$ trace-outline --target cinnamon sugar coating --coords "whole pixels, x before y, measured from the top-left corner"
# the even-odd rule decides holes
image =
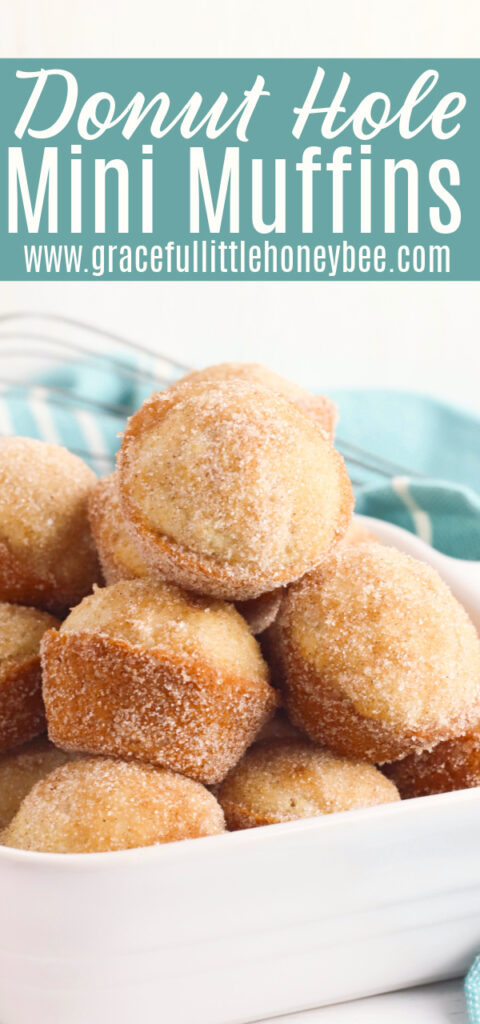
[[[229,605],[188,594],[169,584],[144,581],[124,581],[98,591],[81,603],[63,623],[59,633],[49,632],[43,642],[43,689],[50,739],[65,749],[115,755],[165,766],[206,783],[217,783],[238,760],[275,708],[278,698],[269,684],[269,673],[258,646],[241,616]]]
[[[230,830],[243,829],[307,818],[400,800],[396,786],[371,764],[338,757],[326,749],[310,743],[306,740],[273,740],[253,746],[222,783],[217,794]]]
[[[480,728],[463,736],[440,742],[432,750],[408,756],[402,760],[385,766],[385,771],[398,787],[403,799],[430,795],[480,786]]]
[[[137,549],[125,522],[121,509],[117,483],[117,474],[113,473],[97,481],[89,496],[89,519],[105,582],[109,585],[122,580],[144,578],[151,575],[149,567]]]
[[[459,735],[480,723],[480,640],[467,614],[432,568],[384,545],[373,543],[339,548],[324,559],[320,567],[288,592],[267,640],[282,682],[287,710],[292,720],[315,741],[322,742],[341,754],[382,763],[433,747],[437,742]]]
[[[241,379],[259,384],[287,398],[303,412],[315,419],[327,438],[333,441],[338,417],[337,409],[334,403],[325,395],[314,395],[295,383],[284,378],[267,367],[260,364],[250,363],[226,362],[190,372],[178,382],[227,381],[233,379]]]
[[[61,765],[67,762],[76,756],[56,748],[44,735],[34,740],[12,749],[0,757],[0,829],[4,828],[11,820],[16,813],[23,799],[30,791],[35,783]]]
[[[37,783],[23,801],[16,815],[2,835],[3,845],[25,850],[54,853],[86,853],[122,850],[223,833],[225,829],[223,814],[214,796],[201,785],[172,772],[145,765],[101,758],[84,758],[59,767]]]
[[[100,569],[88,522],[87,507],[88,496],[96,480],[95,475],[83,461],[62,447],[23,437],[1,437],[0,442],[0,599],[40,607],[60,615],[92,590],[92,585],[100,580]]]
[[[341,543],[346,546],[373,542],[375,543],[379,543],[373,533],[367,529],[359,518],[354,516],[349,526]]]
[[[195,591],[238,601],[253,598],[304,576],[344,534],[352,516],[353,496],[344,462],[313,421],[282,396],[248,381],[236,380],[187,382],[151,397],[129,421],[118,458],[120,496],[124,515],[146,560],[169,579]]]
[[[91,493],[89,501],[89,515],[92,532],[97,548],[104,578],[108,585],[123,579],[130,579],[150,577],[159,579],[163,576],[152,569],[144,560],[138,551],[123,516],[120,504],[117,481],[117,474],[111,474],[98,481]],[[252,633],[257,635],[264,631],[274,621],[280,605],[282,590],[275,590],[250,600],[237,602],[237,609],[247,622]]]
[[[52,616],[33,608],[0,602],[0,754],[41,734],[46,728],[45,715],[41,689],[40,642],[46,630],[55,629],[60,623]]]

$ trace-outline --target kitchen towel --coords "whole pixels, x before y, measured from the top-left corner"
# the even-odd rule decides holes
[[[356,511],[392,522],[413,532],[446,555],[480,561],[480,417],[432,397],[397,391],[362,391],[331,392],[339,408],[338,445],[346,456],[351,476],[356,483]],[[364,460],[352,449],[352,443],[363,451],[375,454],[375,459],[393,463],[390,477],[382,477],[378,471],[366,470],[355,463]]]
[[[480,955],[475,960],[466,977],[465,982],[465,993],[468,1017],[470,1024],[480,1024]]]

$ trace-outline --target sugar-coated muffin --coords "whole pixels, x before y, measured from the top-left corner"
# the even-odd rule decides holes
[[[385,766],[385,771],[398,787],[403,798],[408,798],[431,795],[480,786],[480,727],[466,735],[441,742],[431,750],[409,756],[401,760]]]
[[[480,640],[465,610],[433,569],[392,548],[372,543],[339,548],[324,559],[320,567],[289,591],[268,637],[277,675],[281,678],[288,715],[312,740],[323,743],[340,754],[385,763],[421,751],[475,727],[480,720]]]
[[[69,761],[75,756],[59,749],[49,742],[44,735],[32,741],[7,752],[0,757],[0,829],[4,828],[11,820],[16,813],[23,799],[32,788],[34,784],[58,767]]]
[[[123,579],[135,579],[148,577],[162,579],[162,575],[150,567],[142,557],[136,547],[121,511],[116,474],[111,474],[98,481],[91,493],[89,501],[89,514],[92,531],[97,548],[104,578],[108,585]],[[237,608],[247,622],[254,636],[260,634],[274,621],[280,605],[282,590],[275,590],[250,600],[237,602]]]
[[[82,460],[62,447],[23,437],[1,437],[0,442],[0,599],[43,608],[56,614],[61,614],[91,591],[93,583],[100,581],[100,568],[88,521],[87,504],[89,494],[96,480],[95,474]]]
[[[30,607],[0,602],[0,754],[31,739],[45,731],[46,726],[41,687],[40,644],[45,631],[59,626],[59,621],[49,614]]]
[[[326,551],[343,537],[352,516],[353,494],[344,462],[313,421],[286,398],[249,381],[233,379],[226,381],[187,382],[152,396],[128,422],[118,459],[120,497],[123,513],[147,562],[174,582],[193,590],[234,601],[257,597],[297,579],[319,562]]]
[[[143,578],[150,575],[149,567],[136,548],[126,524],[121,510],[117,482],[117,475],[113,473],[97,481],[90,494],[89,501],[89,519],[104,578],[107,584],[112,584],[121,580]]]
[[[376,538],[372,532],[368,530],[361,520],[356,516],[354,516],[349,526],[341,543],[346,546],[373,542],[377,542]]]
[[[224,811],[228,829],[235,830],[256,827],[365,807],[400,800],[396,786],[371,764],[338,757],[326,749],[303,740],[273,740],[252,747],[219,787],[217,797]]]
[[[50,631],[43,642],[43,689],[50,739],[62,748],[138,759],[165,766],[206,783],[217,783],[240,757],[273,712],[279,698],[269,684],[269,672],[258,645],[241,616],[231,605],[189,594],[170,584],[145,581],[122,581],[88,596],[67,618],[58,632]]]
[[[200,370],[193,371],[180,380],[193,382],[206,381],[227,381],[233,379],[242,379],[259,384],[287,398],[303,412],[315,419],[317,423],[329,439],[333,441],[338,416],[335,404],[326,395],[313,395],[297,384],[284,378],[267,367],[256,363],[248,363],[228,362],[205,367]]]
[[[36,784],[23,801],[17,813],[2,835],[3,845],[25,850],[52,853],[86,853],[116,851],[217,834],[225,831],[223,813],[214,796],[200,784],[167,770],[141,764],[101,758],[84,758],[59,767]]]

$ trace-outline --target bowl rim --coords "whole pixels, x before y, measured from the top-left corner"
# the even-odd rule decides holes
[[[77,871],[81,869],[94,870],[105,869],[110,873],[113,867],[122,868],[128,865],[146,866],[152,862],[165,864],[182,857],[209,857],[223,846],[233,852],[244,844],[263,845],[314,833],[344,829],[346,819],[351,823],[352,833],[358,823],[375,825],[379,820],[387,823],[393,818],[404,817],[416,819],[421,816],[424,826],[427,818],[435,815],[439,807],[447,807],[451,804],[480,804],[480,786],[472,788],[419,797],[324,815],[209,836],[176,841],[124,850],[86,853],[50,853],[0,847],[0,869],[3,862],[25,867],[35,864],[42,869]]]

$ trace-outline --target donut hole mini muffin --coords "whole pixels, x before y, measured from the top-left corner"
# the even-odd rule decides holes
[[[214,796],[198,783],[169,771],[157,769],[147,765],[100,758],[94,759],[86,758],[59,767],[35,785],[23,801],[16,815],[1,837],[4,845],[25,850],[54,853],[88,853],[122,850],[223,833],[225,829],[223,813]]]
[[[284,397],[258,385],[237,379],[218,382],[182,383],[165,392],[153,395],[129,421],[118,458],[119,486],[123,513],[147,562],[174,582],[196,591],[231,600],[249,600],[301,577],[344,535],[352,515],[353,495],[343,460],[313,421]]]
[[[89,504],[89,518],[101,565],[104,578],[108,585],[123,579],[135,579],[149,577],[162,579],[162,575],[149,567],[138,551],[125,521],[121,510],[117,482],[117,474],[111,474],[97,482],[90,495]],[[278,611],[283,590],[276,590],[251,600],[237,602],[237,609],[247,622],[252,633],[257,636],[272,624]]]
[[[144,578],[150,575],[149,567],[136,548],[122,514],[117,484],[117,474],[111,474],[97,481],[90,494],[89,503],[89,520],[106,584],[112,584],[122,580]]]
[[[475,728],[480,718],[480,641],[471,620],[436,572],[430,567],[386,546],[372,543],[338,549],[326,557],[318,569],[289,590],[267,639],[283,689],[285,702],[291,720],[313,740],[323,743],[340,754],[384,763],[433,747],[437,743]]]
[[[217,796],[225,814],[227,825],[231,831],[313,817],[400,800],[396,786],[371,764],[338,757],[327,750],[306,741],[284,740],[274,740],[253,746],[218,788]]]
[[[82,460],[62,447],[23,437],[2,437],[0,441],[0,599],[39,607],[60,615],[91,591],[93,584],[101,579],[100,568],[88,521],[87,504],[89,494],[96,480],[95,474]]]
[[[48,632],[43,644],[43,689],[50,739],[62,748],[138,759],[170,768],[206,783],[217,783],[238,760],[275,709],[279,699],[269,684],[269,671],[258,646],[241,616],[229,605],[182,592],[174,585],[141,581],[125,581],[98,590],[73,610],[58,632]]]
[[[431,750],[409,756],[400,761],[385,766],[385,772],[395,783],[404,799],[425,796],[480,786],[480,728],[464,736],[441,742]]]
[[[56,629],[60,624],[53,616],[32,608],[0,602],[0,754],[41,734],[46,728],[45,714],[41,686],[40,644],[45,631]]]
[[[66,763],[75,756],[59,749],[49,742],[47,738],[43,736],[30,742],[11,750],[0,757],[0,830],[9,824],[27,793],[32,789],[33,785],[56,768]]]
[[[379,543],[373,533],[366,528],[361,520],[356,516],[354,516],[341,543],[346,546],[368,543]]]
[[[313,395],[299,385],[279,375],[266,366],[254,363],[241,363],[229,362],[210,366],[200,370],[193,371],[184,377],[180,382],[226,381],[234,379],[246,380],[266,387],[270,390],[287,398],[303,412],[313,418],[321,428],[327,438],[333,441],[338,417],[336,405],[326,395]]]

